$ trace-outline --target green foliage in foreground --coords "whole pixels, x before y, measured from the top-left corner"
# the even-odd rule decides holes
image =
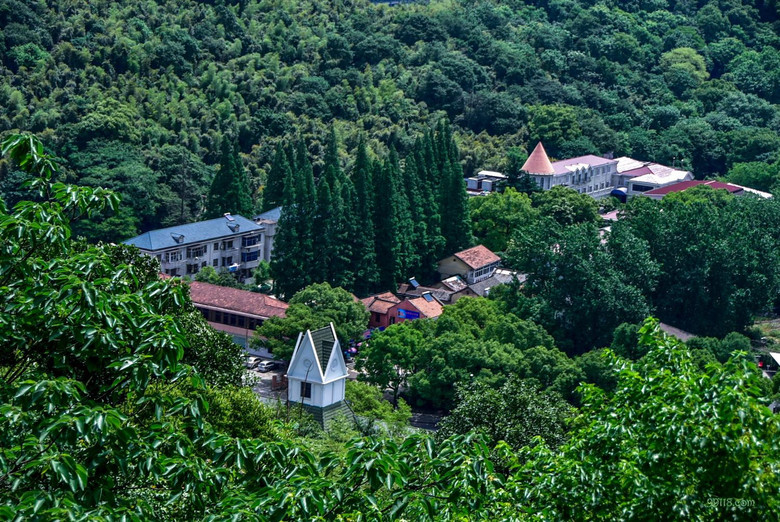
[[[55,166],[33,138],[15,137],[4,144],[4,151],[40,178],[34,186],[42,192],[42,203],[21,202],[9,212],[0,204],[0,336],[3,340],[0,366],[0,519],[181,520],[265,519],[405,520],[525,520],[536,519],[593,520],[679,518],[704,521],[720,518],[758,520],[780,509],[780,423],[759,400],[758,373],[751,361],[739,353],[724,365],[698,369],[686,347],[662,335],[651,320],[639,332],[639,343],[647,348],[647,356],[635,364],[613,357],[618,382],[612,395],[590,385],[583,389],[583,405],[566,442],[554,451],[541,442],[514,454],[506,444],[491,445],[469,434],[436,441],[427,435],[412,435],[403,440],[354,439],[341,452],[315,454],[292,441],[233,437],[220,431],[235,404],[245,404],[245,392],[210,394],[194,369],[180,362],[190,348],[178,315],[170,311],[187,302],[180,286],[160,279],[145,283],[135,264],[114,264],[110,249],[100,245],[84,249],[71,242],[67,216],[115,203],[112,194],[47,182]],[[180,395],[166,392],[169,386],[187,386],[191,390]],[[727,507],[711,499],[740,500]],[[493,458],[510,465],[499,472]]]
[[[721,368],[716,365],[700,371],[685,346],[660,334],[656,323],[648,321],[640,331],[640,344],[649,348],[649,354],[639,363],[631,363],[615,358],[613,363],[619,370],[617,387],[611,395],[594,386],[585,385],[583,403],[571,440],[556,453],[541,448],[525,455],[531,461],[523,469],[523,476],[534,477],[532,486],[524,491],[532,504],[550,506],[557,517],[567,520],[655,519],[659,518],[703,520],[722,519],[751,520],[763,518],[778,507],[777,491],[780,486],[780,445],[778,420],[757,397],[761,396],[761,376],[746,353],[738,353]],[[727,506],[710,499],[740,500]]]

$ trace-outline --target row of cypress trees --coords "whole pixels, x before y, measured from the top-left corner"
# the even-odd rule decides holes
[[[283,207],[276,238],[271,266],[277,293],[288,298],[298,290],[312,283],[326,281],[361,296],[383,290],[395,290],[397,284],[412,276],[425,280],[434,277],[437,262],[443,255],[466,248],[471,240],[467,200],[459,154],[448,124],[441,122],[434,130],[428,131],[417,139],[409,155],[401,159],[392,147],[387,157],[371,160],[364,138],[360,140],[354,164],[349,175],[341,168],[335,131],[329,136],[323,173],[316,182],[304,143],[277,148],[264,193],[264,208]]]

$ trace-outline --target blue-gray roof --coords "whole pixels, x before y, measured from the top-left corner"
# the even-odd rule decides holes
[[[234,236],[251,231],[260,231],[265,228],[239,215],[231,215],[232,221],[226,217],[222,217],[200,222],[186,224],[150,231],[125,241],[123,243],[136,246],[144,250],[153,251],[163,249],[180,247],[185,245]],[[182,235],[184,239],[178,240]]]
[[[267,211],[254,217],[254,221],[266,220],[278,222],[280,219],[282,208],[281,206],[272,209]]]

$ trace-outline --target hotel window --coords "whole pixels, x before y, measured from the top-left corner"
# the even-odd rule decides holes
[[[219,249],[219,242],[215,242],[213,245],[213,251],[218,251]]]
[[[232,256],[227,256],[229,257],[222,258],[222,266],[229,266],[233,264],[233,260]]]
[[[230,241],[226,241],[224,244],[224,249],[227,250],[232,249],[233,247],[233,242],[232,240]]]
[[[219,259],[213,259],[212,264],[213,267],[218,267],[219,263]]]
[[[303,382],[301,382],[300,392],[301,398],[311,398],[311,389],[312,391],[311,383]]]
[[[166,252],[164,256],[166,257],[164,258],[166,262],[173,262],[178,261],[181,259],[181,255],[179,251],[174,251],[170,252]]]

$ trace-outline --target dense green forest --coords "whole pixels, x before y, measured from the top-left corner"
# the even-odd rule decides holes
[[[690,168],[698,178],[717,176],[772,192],[780,181],[780,44],[777,3],[767,0],[497,1],[435,0],[391,7],[362,0],[50,0],[0,0],[0,133],[4,140],[0,171],[0,519],[181,520],[547,520],[763,520],[780,509],[780,421],[766,406],[780,397],[780,375],[766,380],[757,369],[751,344],[762,344],[753,318],[777,305],[780,292],[780,203],[700,188],[657,201],[635,197],[606,233],[595,200],[565,188],[536,193],[517,176],[528,151],[541,139],[552,157],[613,153]],[[295,409],[262,405],[248,385],[241,348],[210,328],[190,302],[185,283],[159,280],[157,261],[112,243],[146,230],[230,212],[251,213],[284,204],[276,262],[263,270],[290,304],[286,317],[265,321],[254,341],[287,356],[299,331],[334,322],[342,344],[363,335],[369,314],[353,295],[388,289],[413,274],[425,280],[440,255],[480,241],[501,254],[505,266],[527,273],[526,284],[494,287],[488,299],[461,299],[434,321],[409,321],[378,332],[360,348],[360,381],[346,387],[355,415],[326,433]],[[461,178],[483,168],[507,172],[520,188],[466,201]],[[408,402],[448,413],[437,435],[410,431]],[[650,315],[700,335],[682,343],[663,335]],[[201,278],[221,282],[213,270]]]
[[[253,208],[263,207],[263,192],[278,144],[303,141],[317,179],[324,172],[329,132],[334,128],[344,146],[338,157],[346,172],[351,173],[362,134],[370,157],[385,157],[393,147],[403,159],[411,152],[416,139],[446,116],[451,122],[466,175],[482,168],[512,171],[538,139],[554,157],[608,152],[692,168],[697,177],[734,173],[771,189],[777,178],[780,83],[776,2],[723,0],[701,1],[439,1],[390,7],[359,0],[96,1],[92,2],[3,0],[0,4],[0,132],[17,129],[34,131],[64,160],[68,180],[114,188],[125,198],[114,217],[78,225],[75,230],[89,239],[119,240],[155,227],[189,221],[208,214],[205,198],[227,141],[235,143],[247,173]],[[10,203],[22,197],[4,174],[2,192]]]
[[[655,320],[616,331],[616,349],[581,365],[582,371],[598,366],[604,371],[599,386],[585,385],[578,388],[579,410],[562,401],[557,381],[542,392],[540,380],[508,375],[497,391],[483,382],[465,383],[457,389],[457,406],[437,436],[403,429],[409,411],[401,403],[395,412],[378,398],[379,390],[359,384],[347,385],[347,397],[360,414],[382,422],[343,424],[325,434],[293,410],[262,405],[250,389],[239,386],[242,360],[227,336],[213,332],[190,304],[185,283],[159,279],[157,262],[122,246],[71,240],[73,221],[118,205],[114,192],[55,182],[57,164],[31,136],[12,136],[3,143],[3,152],[31,176],[38,201],[22,201],[11,209],[0,203],[0,337],[4,340],[0,354],[0,518],[7,520],[440,520],[759,520],[780,508],[780,421],[766,406],[770,392],[746,351],[733,352],[722,365],[695,354],[718,347],[710,339],[689,347],[661,334]],[[479,341],[490,348],[476,355],[486,357],[503,341],[512,340],[522,361],[551,345],[551,338],[539,328],[490,310],[494,301],[463,298],[438,322],[418,320],[385,330],[383,334],[424,340],[417,328],[436,328],[433,344],[465,340],[471,349],[454,354],[463,360]],[[319,304],[331,288],[322,284],[294,305]],[[422,374],[408,379],[435,393],[443,388]],[[538,377],[551,373],[544,362],[531,372]],[[444,351],[432,355],[433,361],[447,357]]]

